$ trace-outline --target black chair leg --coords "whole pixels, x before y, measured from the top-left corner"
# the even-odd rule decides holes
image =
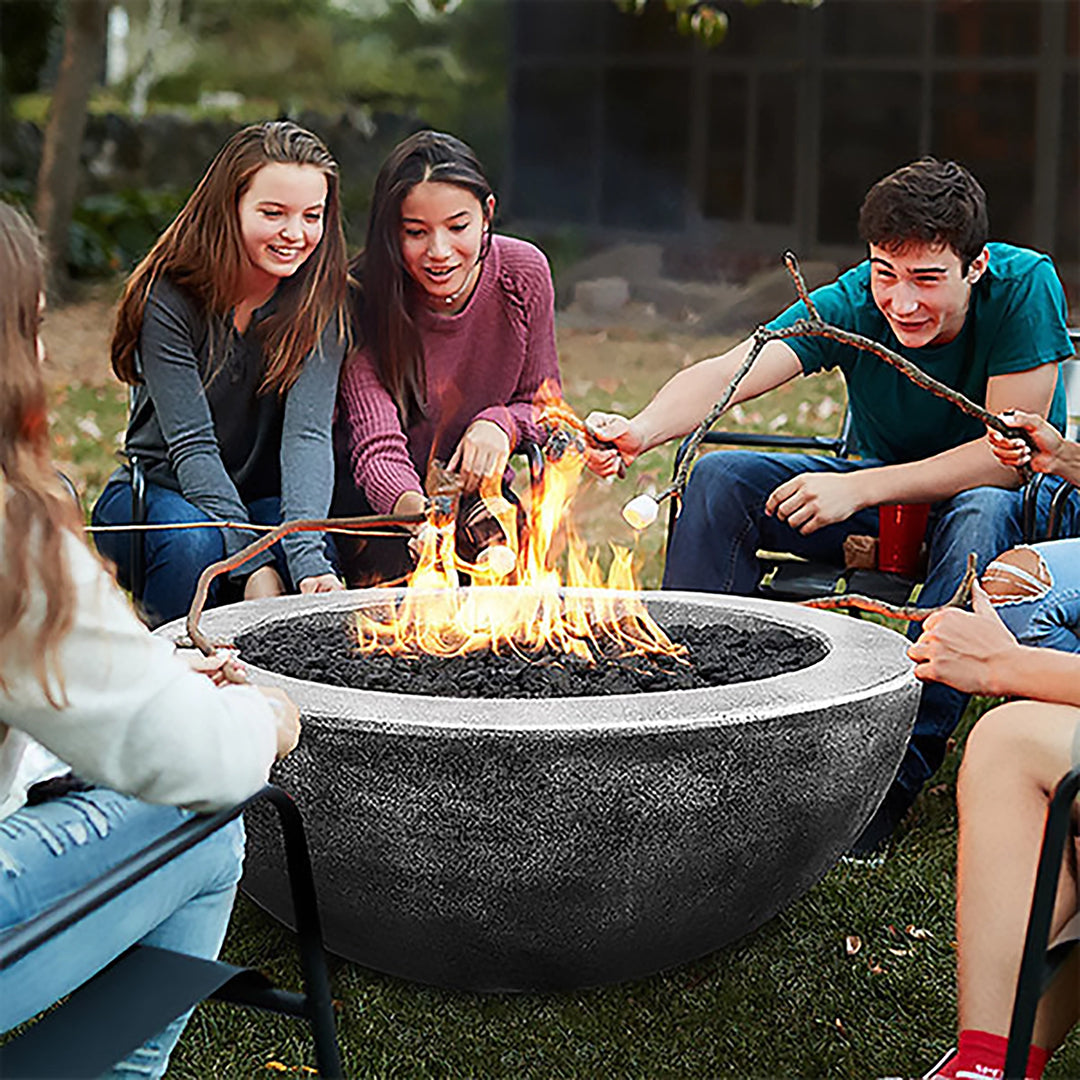
[[[1038,866],[1028,927],[1022,957],[1009,1033],[1004,1072],[1006,1080],[1024,1080],[1037,1009],[1042,995],[1060,966],[1061,956],[1052,961],[1046,953],[1066,840],[1070,834],[1072,805],[1080,789],[1080,765],[1061,778],[1050,804]]]
[[[269,786],[264,793],[277,810],[283,834],[302,970],[308,1004],[308,1020],[312,1031],[317,1065],[321,1077],[341,1080],[344,1075],[337,1039],[330,985],[322,941],[321,925],[309,851],[299,811],[289,794],[278,788]]]

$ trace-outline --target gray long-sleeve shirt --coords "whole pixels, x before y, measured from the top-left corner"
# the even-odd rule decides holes
[[[326,517],[333,488],[332,417],[344,347],[333,324],[324,331],[319,347],[306,358],[299,376],[286,395],[257,392],[264,374],[264,361],[255,326],[270,310],[268,305],[256,311],[247,332],[240,336],[227,321],[213,322],[193,299],[165,277],[154,284],[145,308],[138,357],[143,383],[135,385],[125,447],[146,462],[146,480],[177,491],[214,520],[249,521],[246,505],[259,498],[280,495],[283,520]],[[294,584],[309,576],[331,572],[321,534],[308,532],[289,535],[281,540]],[[227,553],[232,554],[253,540],[253,533],[222,529]],[[236,576],[245,576],[272,559],[266,552],[237,569]]]

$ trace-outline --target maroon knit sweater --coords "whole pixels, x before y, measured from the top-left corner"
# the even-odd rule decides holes
[[[534,415],[533,402],[546,379],[560,385],[554,333],[554,290],[546,258],[535,246],[518,239],[496,235],[482,267],[479,281],[465,309],[447,317],[424,308],[415,313],[425,353],[427,416],[403,432],[395,404],[381,382],[366,348],[357,349],[345,360],[338,397],[338,471],[346,470],[376,513],[388,513],[404,491],[423,491],[421,480],[432,457],[448,461],[469,424],[476,419],[492,420],[506,432],[514,449],[523,435],[542,442]]]

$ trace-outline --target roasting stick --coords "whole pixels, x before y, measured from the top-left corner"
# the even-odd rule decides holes
[[[673,482],[655,496],[639,495],[624,507],[624,516],[633,527],[642,528],[656,520],[658,503],[673,497],[679,502],[686,485],[696,450],[707,433],[727,408],[738,386],[766,345],[771,341],[803,336],[819,336],[871,352],[898,370],[918,386],[952,403],[963,412],[1008,438],[1023,440],[1036,451],[1030,432],[1007,424],[997,416],[952,388],[928,375],[908,360],[872,339],[824,323],[809,295],[796,256],[790,251],[783,256],[784,264],[792,278],[799,299],[806,305],[808,317],[801,318],[788,327],[772,330],[759,326],[753,334],[753,345],[723,394],[689,438],[684,456]],[[1022,466],[1018,470],[1025,481],[1031,477],[1030,467]]]
[[[969,553],[965,573],[953,596],[939,607],[920,608],[914,605],[893,605],[879,599],[855,593],[844,593],[833,596],[804,600],[799,605],[824,610],[839,610],[852,608],[910,622],[921,622],[934,612],[953,607],[965,607],[970,599],[972,586],[976,578],[976,553]]]
[[[270,547],[284,536],[300,531],[373,532],[385,526],[421,524],[427,520],[427,513],[407,515],[383,515],[322,519],[297,519],[272,527],[267,533],[239,551],[206,567],[199,577],[194,597],[186,621],[186,628],[192,644],[208,657],[215,655],[215,646],[203,633],[199,627],[199,621],[207,599],[210,585],[215,577],[233,570]]]
[[[84,526],[84,532],[91,533],[138,532],[149,532],[179,529],[224,528],[255,532],[268,532],[279,526],[222,520],[218,521],[167,523],[138,523],[98,526]],[[396,537],[401,535],[400,530],[390,530],[382,531],[364,529],[366,537]],[[354,528],[328,526],[324,531],[329,533],[346,535],[358,531]],[[346,520],[344,519],[327,519],[331,520]]]

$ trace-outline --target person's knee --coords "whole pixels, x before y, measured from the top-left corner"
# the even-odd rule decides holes
[[[984,783],[995,783],[1016,770],[1018,760],[1023,758],[1028,723],[1033,712],[1038,710],[1039,704],[1028,701],[1015,701],[992,708],[978,720],[966,741],[958,778],[958,797],[961,801]]]
[[[1044,559],[1037,549],[1025,546],[1011,549],[998,556],[988,565],[980,582],[994,604],[1016,603],[1038,600],[1045,596],[1053,585],[1052,575]]]
[[[165,567],[173,574],[195,578],[208,566],[224,557],[224,543],[217,528],[170,530],[147,534],[147,566],[152,567]]]

